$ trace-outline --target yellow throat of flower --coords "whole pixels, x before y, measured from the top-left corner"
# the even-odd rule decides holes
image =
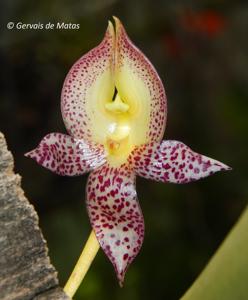
[[[113,101],[105,103],[105,108],[107,112],[111,114],[115,121],[109,124],[105,146],[105,148],[108,154],[108,160],[110,164],[114,166],[118,166],[125,162],[133,147],[130,142],[130,131],[131,127],[130,123],[129,110],[130,106],[126,103],[123,102],[118,93],[117,94]]]

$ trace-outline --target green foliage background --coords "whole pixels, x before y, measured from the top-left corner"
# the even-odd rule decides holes
[[[222,241],[247,204],[248,192],[247,176],[248,90],[248,4],[244,1],[183,1],[119,0],[51,1],[45,0],[40,2],[1,0],[0,57],[2,78],[0,82],[0,129],[5,134],[16,161],[16,171],[23,176],[23,189],[38,211],[42,230],[49,246],[51,259],[58,271],[61,284],[65,283],[91,230],[84,205],[86,176],[72,178],[60,177],[40,167],[22,155],[27,151],[34,148],[44,135],[50,132],[65,132],[60,112],[60,94],[64,78],[72,64],[81,56],[101,41],[109,19],[114,14],[122,20],[132,40],[145,53],[155,66],[164,82],[168,100],[168,122],[164,138],[181,140],[198,152],[220,160],[233,167],[233,172],[221,173],[201,181],[181,186],[153,182],[137,178],[137,188],[146,223],[146,236],[142,250],[128,271],[124,287],[119,289],[112,266],[102,252],[99,253],[75,299],[89,299],[114,300],[179,299],[193,282]],[[68,22],[80,24],[80,30],[7,30],[6,25],[10,21],[28,23]],[[225,273],[228,266],[219,272]],[[234,288],[234,282],[229,283]]]
[[[230,233],[209,263],[206,268],[181,300],[194,300],[198,299],[207,300],[214,300],[223,299],[227,300],[240,299],[247,299],[248,258],[247,260],[248,244],[248,238],[247,234],[248,222],[248,209],[246,209],[239,221],[231,231]]]

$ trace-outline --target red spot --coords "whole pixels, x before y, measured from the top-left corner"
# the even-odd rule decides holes
[[[110,179],[109,179],[105,181],[104,186],[105,187],[109,187],[110,185]]]
[[[175,153],[173,157],[172,155],[171,158],[172,161],[177,159],[178,155],[178,153]]]
[[[179,175],[179,172],[175,172],[174,176],[176,180],[177,178],[178,180]]]
[[[119,177],[116,179],[117,182],[121,184],[123,181],[123,179]]]
[[[128,256],[127,252],[126,254],[123,255],[123,259],[126,260],[127,260]]]
[[[199,168],[195,168],[194,171],[195,174],[199,174],[200,171]]]
[[[182,160],[185,160],[186,156],[185,154],[186,150],[187,149],[183,149],[182,152]]]
[[[202,169],[204,172],[208,170],[209,167],[210,169],[211,165],[210,161],[205,162],[207,163],[203,163],[203,169]]]
[[[98,177],[100,183],[104,182],[103,181],[103,177],[104,176],[100,175]]]
[[[89,196],[90,199],[96,198],[94,197],[96,196],[94,191],[93,190]],[[93,209],[97,209],[99,207],[95,206],[92,206]]]
[[[181,170],[185,167],[185,163],[179,165],[179,169],[181,169]]]
[[[162,167],[167,170],[168,169],[172,168],[171,167],[168,163],[164,164],[163,163]]]

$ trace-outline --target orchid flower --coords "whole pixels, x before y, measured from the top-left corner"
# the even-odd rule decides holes
[[[80,58],[72,67],[65,80],[62,91],[61,104],[62,116],[69,135],[58,133],[51,133],[45,136],[36,149],[26,154],[43,166],[60,175],[74,176],[91,172],[88,179],[86,190],[86,205],[92,228],[101,247],[114,266],[119,282],[123,283],[125,272],[140,250],[144,237],[144,222],[142,213],[136,194],[135,181],[136,175],[162,182],[168,182],[181,184],[197,180],[222,170],[228,170],[229,167],[220,162],[195,152],[181,142],[173,140],[162,141],[166,122],[167,104],[163,85],[155,69],[145,56],[130,40],[122,24],[119,19],[115,18],[115,29],[110,21],[104,39],[99,45]]]

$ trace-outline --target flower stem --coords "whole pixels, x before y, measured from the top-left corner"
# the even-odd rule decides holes
[[[64,288],[64,291],[68,296],[72,298],[79,287],[86,274],[100,247],[95,235],[94,231],[92,230],[90,235],[82,252],[75,266],[73,271],[70,276]]]

